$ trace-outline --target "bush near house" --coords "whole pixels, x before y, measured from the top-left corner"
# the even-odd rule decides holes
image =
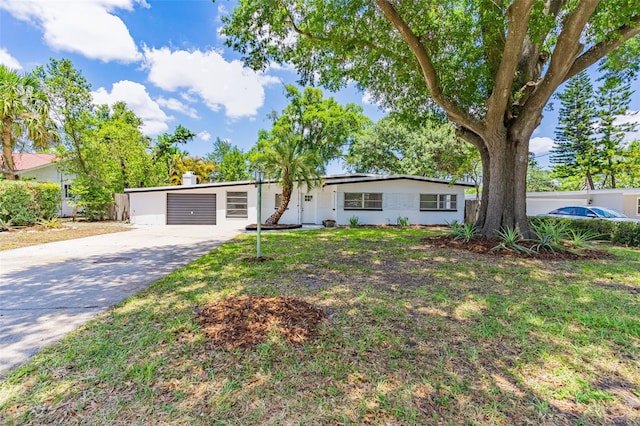
[[[602,220],[555,218],[551,217],[530,217],[529,219],[532,224],[545,222],[558,223],[562,223],[568,231],[572,230],[577,231],[587,231],[599,235],[598,239],[612,242],[618,244],[634,247],[640,247],[640,224],[632,222],[618,222]]]
[[[5,181],[0,181],[0,220],[19,226],[31,225],[43,220],[47,220],[56,216],[61,202],[61,190],[58,184],[47,182]]]

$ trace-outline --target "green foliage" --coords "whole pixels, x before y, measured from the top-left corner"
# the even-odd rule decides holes
[[[156,166],[162,169],[158,178],[163,183],[169,183],[172,178],[172,172],[176,167],[175,160],[185,157],[186,153],[182,152],[178,147],[179,144],[185,144],[194,138],[196,134],[179,124],[173,134],[165,133],[158,136],[154,146],[152,148],[152,159]]]
[[[32,74],[26,74],[22,75],[0,63],[0,136],[2,140],[2,154],[0,164],[0,170],[6,178],[11,180],[15,179],[15,167],[12,154],[15,149],[25,141],[30,141],[26,148],[45,148],[52,144],[58,137],[53,120],[49,117],[49,100],[36,77]]]
[[[347,168],[358,173],[395,174],[405,174],[440,178],[469,179],[480,185],[480,159],[478,151],[471,145],[458,140],[451,125],[434,120],[428,120],[413,126],[408,125],[395,114],[383,118],[363,132],[356,136],[350,146],[346,158]]]
[[[502,229],[498,232],[498,236],[501,242],[491,250],[505,249],[509,249],[517,251],[524,253],[529,254],[533,253],[533,250],[520,244],[522,237],[517,229],[507,227]]]
[[[354,215],[349,218],[349,226],[352,227],[356,227],[360,225],[359,217]]]
[[[541,226],[540,223],[545,223],[560,224],[560,226],[566,227],[567,240],[578,247],[588,241],[595,239],[600,239],[634,247],[640,247],[640,224],[632,222],[621,222],[592,219],[575,219],[544,217],[529,217],[532,227]]]
[[[618,222],[616,227],[611,237],[611,241],[615,243],[633,247],[640,247],[640,223],[626,222]]]
[[[265,223],[277,224],[290,201],[293,188],[295,182],[306,184],[307,188],[317,186],[328,161],[339,156],[343,145],[369,121],[361,112],[361,108],[352,104],[342,107],[333,98],[323,99],[320,89],[306,88],[302,94],[293,86],[286,86],[286,95],[290,101],[280,116],[273,114],[274,123],[271,132],[261,130],[258,142],[249,155],[252,163],[252,168],[264,171],[265,175],[280,182],[283,192],[281,205]]]
[[[401,227],[406,227],[410,225],[410,222],[408,217],[404,216],[399,216],[397,219],[397,224]]]
[[[553,178],[552,172],[541,168],[531,152],[529,155],[529,161],[527,171],[527,191],[532,192],[542,192],[555,191],[559,189],[558,185]]]
[[[467,243],[478,235],[477,229],[474,224],[470,223],[459,224],[456,222],[451,223],[451,229],[449,233],[455,240],[461,240]]]
[[[1,218],[0,219],[0,232],[10,231],[12,224],[11,220],[5,220]]]
[[[552,243],[558,243],[565,239],[567,235],[568,231],[568,226],[567,222],[540,221],[536,221],[531,223],[532,230],[534,231],[539,239],[542,240],[548,241]]]
[[[61,194],[60,187],[54,183],[45,183],[18,181],[0,181],[0,220],[6,223],[9,222],[16,226],[24,226],[34,224],[41,220],[47,220],[52,218],[57,214],[61,198]]]
[[[596,143],[594,136],[593,119],[596,113],[593,86],[587,73],[583,71],[569,81],[564,91],[558,95],[561,102],[561,107],[558,114],[559,125],[556,129],[555,143],[550,160],[554,167],[554,175],[559,178],[576,177],[582,179],[582,185],[586,184],[588,189],[595,189],[593,177],[599,172],[600,162]]]
[[[48,229],[54,229],[62,227],[60,219],[57,217],[52,217],[54,218],[47,219],[43,219],[38,221],[37,224],[42,227]]]
[[[250,179],[249,166],[249,156],[236,146],[227,141],[217,138],[214,144],[212,153],[208,154],[207,159],[217,165],[213,173],[212,178],[214,182],[228,182],[241,181]]]
[[[113,201],[112,191],[105,185],[91,178],[78,177],[74,180],[71,188],[71,192],[73,199],[71,202],[86,219],[90,221],[102,220],[105,216],[109,207]]]
[[[582,248],[588,248],[589,246],[588,242],[598,239],[600,235],[593,231],[586,229],[570,229],[567,233],[567,241],[575,247]]]

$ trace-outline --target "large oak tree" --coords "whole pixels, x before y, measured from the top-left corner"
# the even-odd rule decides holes
[[[640,44],[637,35],[640,31],[640,0],[545,0],[465,0],[434,1],[364,0],[242,0],[227,19],[224,30],[228,44],[242,53],[247,64],[254,68],[265,68],[271,61],[294,64],[304,82],[315,82],[335,90],[354,81],[384,107],[420,116],[436,109],[442,110],[455,125],[459,136],[476,146],[483,161],[483,204],[478,224],[484,236],[496,234],[501,227],[519,227],[524,234],[529,233],[525,201],[529,139],[541,120],[544,107],[561,84],[608,55],[637,63]]]

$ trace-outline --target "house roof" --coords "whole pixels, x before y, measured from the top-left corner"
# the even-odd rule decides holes
[[[385,175],[363,174],[355,174],[351,175],[332,175],[323,177],[323,186],[351,183],[384,181],[401,180],[412,180],[414,181],[456,185],[470,187],[474,187],[473,183],[463,182],[453,182],[449,180],[424,177],[420,176],[406,175]]]
[[[415,181],[445,184],[451,184],[469,187],[475,187],[470,183],[458,183],[445,180],[416,176],[404,175],[384,175],[362,174],[342,174],[340,175],[326,175],[321,178],[323,186],[353,183],[399,180],[411,180]],[[255,184],[253,180],[246,181],[206,183],[193,185],[184,185],[142,188],[129,188],[125,189],[125,193],[149,192],[160,191],[176,191],[190,189],[235,186]],[[262,182],[266,184],[277,183],[277,181],[270,180]]]
[[[539,192],[527,192],[526,196],[530,198],[548,198],[571,197],[579,198],[594,195],[607,194],[640,195],[640,188],[617,188],[613,189],[599,189],[593,190],[571,191],[561,191]]]
[[[52,163],[57,157],[53,154],[24,153],[13,153],[13,159],[16,172],[25,170],[30,169]],[[4,160],[0,159],[0,160],[1,163]]]

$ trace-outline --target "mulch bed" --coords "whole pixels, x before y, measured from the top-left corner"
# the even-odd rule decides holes
[[[197,316],[211,344],[228,349],[253,347],[267,341],[271,333],[276,333],[289,342],[296,345],[300,345],[312,340],[317,337],[317,329],[320,322],[327,318],[327,314],[321,309],[301,300],[287,297],[271,297],[239,296],[225,299],[207,306],[197,312]]]
[[[545,260],[566,260],[589,259],[601,259],[610,257],[609,253],[605,251],[594,249],[578,249],[572,248],[570,249],[577,252],[555,250],[557,251],[541,250],[531,254],[506,248],[494,249],[503,241],[497,238],[478,237],[466,242],[462,240],[457,240],[452,237],[447,235],[424,238],[422,241],[430,245],[442,248],[451,248],[470,251],[475,253],[498,256],[504,256]],[[537,242],[529,241],[520,241],[518,244],[528,248],[533,248]]]
[[[302,228],[302,224],[262,224],[260,229],[265,231],[272,230],[280,230],[297,229]],[[245,230],[256,231],[257,229],[257,224],[250,224],[245,227]]]

